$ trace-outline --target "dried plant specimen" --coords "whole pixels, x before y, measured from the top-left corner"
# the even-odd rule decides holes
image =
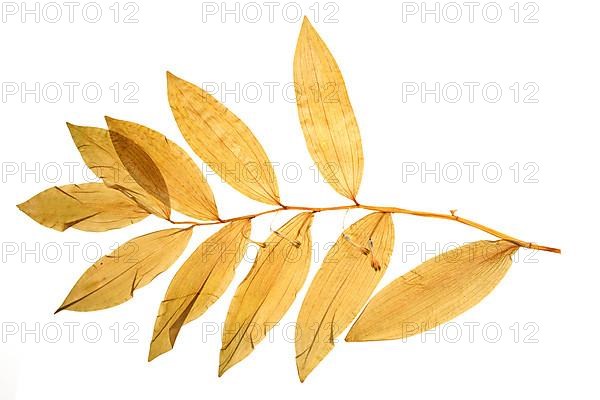
[[[101,258],[95,263],[82,275],[56,312],[66,309],[77,311],[88,311],[104,309],[118,305],[132,298],[135,290],[147,284],[173,264],[186,247],[192,233],[190,228],[179,229],[175,228],[155,232],[135,238],[118,247],[114,252]]]
[[[218,371],[220,375],[251,354],[273,326],[286,314],[304,284],[311,265],[311,229],[318,224],[314,215],[328,211],[362,209],[371,212],[344,231],[324,259],[303,301],[296,326],[296,365],[302,382],[334,347],[334,341],[360,315],[347,334],[346,341],[388,340],[407,337],[428,330],[465,312],[488,295],[509,270],[514,252],[522,247],[560,253],[559,249],[523,241],[458,215],[361,204],[358,199],[364,162],[361,137],[342,75],[331,52],[311,24],[304,19],[294,57],[294,78],[297,89],[318,88],[319,96],[298,96],[298,113],[308,150],[322,175],[335,191],[349,200],[351,204],[319,208],[282,204],[274,170],[264,149],[244,122],[202,89],[167,72],[168,100],[178,127],[193,151],[227,183],[249,198],[274,206],[266,211],[222,219],[209,184],[187,152],[159,132],[135,123],[106,117],[107,129],[68,124],[71,135],[86,164],[103,182],[56,187],[45,190],[17,207],[42,225],[61,231],[71,228],[89,231],[104,231],[134,224],[151,214],[175,226],[132,239],[93,264],[76,283],[58,310],[91,311],[112,307],[131,299],[135,290],[146,285],[176,262],[187,246],[194,230],[210,224],[222,227],[199,246],[177,271],[158,309],[149,352],[149,361],[171,350],[182,327],[200,316],[222,295],[230,283],[251,239],[252,220],[281,211],[299,212],[262,243],[250,272],[237,288],[225,320]],[[456,221],[497,237],[496,241],[481,240],[438,255],[392,282],[368,301],[390,263],[394,245],[393,214],[405,214]],[[194,220],[176,222],[171,216],[172,208]],[[229,172],[241,166],[254,173],[243,178]]]
[[[360,341],[394,339],[404,338],[425,331],[450,320],[471,308],[489,294],[505,275],[511,264],[511,256],[520,246],[508,241],[482,241],[471,243],[432,258],[394,281],[382,290],[371,300],[346,337],[346,341]]]
[[[107,117],[106,120],[111,136],[118,134],[117,138],[124,137],[138,146],[142,153],[147,155],[151,161],[155,164],[155,168],[147,166],[132,177],[137,181],[146,183],[141,186],[151,193],[156,193],[163,201],[165,205],[170,204],[173,209],[194,218],[205,220],[211,220],[218,219],[217,207],[211,190],[198,167],[181,147],[168,139],[163,135],[149,128],[133,123],[114,119]],[[113,142],[119,156],[130,172],[135,170],[139,162],[128,149],[133,148],[132,144],[113,138]],[[138,178],[140,173],[146,174],[147,179]],[[149,171],[156,172],[148,175]]]
[[[278,230],[272,233],[259,253],[249,274],[239,286],[229,308],[223,332],[223,344],[220,355],[219,375],[223,374],[229,368],[247,356],[266,335],[269,329],[281,319],[294,300],[297,292],[301,289],[307,275],[311,258],[311,245],[310,230],[313,217],[313,212],[306,212],[298,215]],[[264,327],[257,331],[256,327]]]
[[[168,219],[170,215],[170,207],[165,206],[164,202],[144,190],[137,181],[133,178],[116,151],[120,137],[114,132],[111,137],[110,131],[100,128],[78,126],[67,123],[73,140],[86,164],[107,186],[118,190],[130,198],[143,209],[160,217]],[[150,172],[156,169],[153,162],[142,152],[141,160],[150,160]],[[144,166],[141,161],[134,166],[130,166],[133,171]],[[129,145],[129,152],[135,152],[137,147]]]
[[[167,72],[168,92],[169,102],[175,119],[185,139],[198,156],[228,183],[243,194],[255,200],[269,204],[280,205],[279,190],[272,166],[263,148],[256,138],[245,124],[222,104],[200,88]],[[251,166],[257,169],[249,180],[227,173],[239,166]]]
[[[231,282],[234,276],[235,268],[242,258],[247,246],[251,227],[250,219],[243,219],[229,223],[201,244],[182,266],[174,277],[159,308],[150,349],[149,360],[153,359],[159,355],[172,349],[176,338],[183,324],[187,323],[201,316],[221,295]]]
[[[63,231],[71,227],[85,231],[99,232],[119,228],[138,222],[148,216],[148,212],[131,201],[125,194],[120,191],[112,189],[101,183],[86,183],[78,185],[68,185],[50,188],[38,194],[18,206],[22,211],[29,215],[41,224],[59,231]]]
[[[335,339],[354,319],[373,291],[386,270],[394,244],[394,229],[391,214],[378,212],[370,214],[355,223],[342,234],[325,258],[307,293],[298,317],[296,344],[296,360],[299,376],[302,381],[333,348]]]
[[[324,178],[329,182],[338,193],[356,202],[356,198],[363,174],[363,158],[362,145],[359,130],[345,86],[344,80],[335,60],[325,44],[310,23],[304,23],[298,40],[294,61],[294,83],[306,92],[310,88],[316,88],[318,95],[298,96],[297,102],[299,118],[310,154]]]

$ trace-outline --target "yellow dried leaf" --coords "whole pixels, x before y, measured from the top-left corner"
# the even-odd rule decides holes
[[[296,49],[294,60],[294,78],[297,95],[297,104],[299,117],[309,152],[326,181],[340,194],[356,202],[356,198],[363,174],[363,154],[360,134],[356,120],[339,67],[326,45],[308,20],[304,18]]]
[[[164,202],[153,196],[143,189],[129,173],[123,164],[113,145],[108,130],[92,127],[79,126],[67,123],[69,129],[72,137],[87,166],[108,186],[121,191],[136,202],[143,208],[156,215],[162,218],[169,219],[170,215],[170,208],[164,204]]]
[[[504,240],[498,241],[480,241],[468,244],[430,259],[406,274],[395,280],[383,289],[371,300],[346,337],[346,341],[362,341],[396,339],[408,337],[431,329],[456,317],[474,306],[489,294],[505,275],[511,264],[511,255],[520,247],[515,244]]]
[[[124,227],[137,222],[147,217],[148,213],[120,191],[108,187],[102,183],[84,183],[50,188],[36,195],[17,207],[40,224],[59,231],[63,231],[71,227],[85,231],[100,232]]]
[[[257,344],[263,340],[269,330],[280,320],[291,305],[306,279],[311,260],[311,244],[310,229],[313,216],[312,211],[299,214],[270,236],[265,243],[266,247],[260,249],[253,266],[248,275],[237,289],[228,312],[222,337],[222,348],[220,354],[219,376],[249,355]]]
[[[149,355],[149,361],[173,348],[177,336],[182,326],[202,315],[223,293],[229,285],[234,276],[235,269],[244,255],[251,229],[251,221],[246,219],[229,223],[201,244],[182,266],[174,277],[160,306],[156,320]]]
[[[119,146],[115,139],[120,140],[119,136],[113,136],[113,143],[121,159],[130,172],[146,190],[154,194],[164,197],[160,190],[162,184],[160,174],[164,182],[170,203],[175,210],[192,217],[205,220],[218,220],[217,208],[212,191],[198,167],[183,149],[160,133],[149,128],[138,124],[106,117],[107,124],[111,134],[118,133],[137,145],[147,154],[157,167],[160,175],[153,174],[154,179],[138,179],[132,168],[126,160],[133,160],[129,157],[131,145]],[[148,177],[147,169],[143,168],[141,172],[147,174],[142,176]],[[142,163],[139,167],[148,165],[148,163]]]
[[[101,258],[95,263],[81,276],[57,311],[66,309],[76,311],[92,311],[112,307],[122,303],[132,298],[134,290],[143,287],[174,263],[184,250],[192,234],[192,229],[170,229],[158,231],[135,238],[122,245],[110,254]]]
[[[171,201],[166,182],[160,170],[156,164],[144,150],[134,142],[128,138],[116,132],[110,132],[110,136],[114,147],[123,164],[132,177],[143,188],[152,196],[160,201],[167,209],[171,210]]]
[[[200,88],[167,72],[169,102],[175,119],[184,137],[196,154],[216,172],[221,178],[243,194],[255,200],[269,204],[280,204],[279,192],[276,177],[271,164],[263,148],[251,131],[240,119],[212,96]]]
[[[394,228],[391,215],[387,213],[372,213],[361,219],[351,226],[343,233],[329,252],[310,287],[300,310],[296,328],[296,361],[300,380],[304,381],[306,377],[334,347],[334,340],[349,325],[368,299],[386,270],[394,246]]]

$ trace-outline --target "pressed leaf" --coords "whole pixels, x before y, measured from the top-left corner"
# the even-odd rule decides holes
[[[68,185],[50,188],[36,195],[17,207],[40,224],[59,231],[63,231],[71,227],[85,231],[100,232],[124,227],[137,222],[148,216],[148,212],[141,208],[132,200],[120,191],[108,187],[102,183],[85,183]]]
[[[160,201],[167,209],[171,210],[171,200],[166,182],[159,168],[149,155],[139,146],[132,140],[117,132],[111,131],[110,136],[114,147],[123,164],[134,180],[152,196]]]
[[[222,347],[220,355],[219,376],[249,355],[257,344],[263,340],[269,330],[280,320],[291,305],[306,279],[311,260],[311,244],[310,229],[313,216],[312,212],[299,214],[270,236],[265,243],[265,247],[260,249],[253,266],[248,275],[237,289],[228,312],[222,337]]]
[[[239,118],[204,90],[167,72],[169,102],[175,119],[184,137],[196,154],[216,172],[221,178],[243,194],[255,200],[269,204],[280,204],[279,191],[273,168],[263,148],[251,131]]]
[[[334,347],[334,340],[351,322],[366,302],[385,272],[393,249],[394,239],[394,228],[391,215],[387,213],[372,213],[361,219],[351,226],[343,233],[329,252],[310,287],[300,310],[296,328],[296,361],[300,380],[304,381],[306,377]]]
[[[480,241],[468,244],[430,259],[408,273],[395,280],[383,289],[371,300],[346,337],[346,341],[361,341],[395,339],[408,337],[431,329],[458,316],[478,303],[489,294],[505,275],[511,264],[511,255],[520,247],[508,241]]]
[[[69,129],[72,137],[86,164],[107,186],[121,191],[151,213],[166,219],[170,218],[170,208],[163,203],[159,198],[155,197],[142,188],[129,173],[121,160],[114,147],[108,130],[92,127],[79,126],[67,123]]]
[[[174,263],[184,250],[192,234],[192,229],[170,229],[158,231],[135,238],[122,245],[110,254],[101,258],[95,263],[81,276],[57,311],[66,309],[76,311],[92,311],[112,307],[122,303],[132,298],[134,290],[143,287]]]
[[[160,133],[149,128],[138,124],[106,117],[107,124],[111,134],[118,133],[131,141],[141,148],[150,158],[158,169],[166,187],[171,206],[176,210],[191,217],[207,220],[218,220],[218,212],[212,191],[198,167],[183,149]],[[122,161],[136,179],[143,170],[134,175],[130,166],[126,160],[130,160],[128,149],[132,146],[121,146],[115,142],[115,137],[119,143],[122,139],[118,136],[113,136],[113,142]],[[161,176],[148,182],[148,179],[137,180],[143,187],[152,193],[159,190]],[[144,162],[140,167],[149,164]],[[158,186],[154,181],[158,181]]]
[[[297,95],[298,114],[309,152],[326,181],[340,194],[354,201],[358,192],[363,172],[363,154],[360,133],[339,67],[326,45],[308,20],[304,18],[296,49],[294,60],[294,78]]]
[[[244,255],[251,229],[251,220],[240,220],[229,223],[201,244],[181,267],[173,279],[160,306],[156,320],[149,355],[149,361],[172,349],[178,334],[183,325],[199,317],[219,298],[229,285],[234,276],[235,269]]]

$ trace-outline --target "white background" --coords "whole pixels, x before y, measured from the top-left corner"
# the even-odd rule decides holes
[[[2,259],[0,301],[3,341],[0,345],[0,398],[64,398],[231,398],[236,395],[257,398],[365,397],[450,398],[564,397],[597,398],[598,323],[596,290],[600,270],[594,253],[597,246],[598,78],[598,2],[589,1],[538,1],[537,23],[513,22],[512,1],[499,1],[503,13],[499,23],[486,22],[478,7],[471,24],[465,14],[457,24],[431,16],[422,24],[419,14],[403,19],[401,1],[339,2],[335,7],[310,0],[297,2],[330,47],[343,72],[361,130],[365,157],[365,174],[359,197],[360,202],[444,212],[449,209],[525,240],[561,247],[563,255],[524,251],[499,287],[485,300],[436,335],[417,336],[403,342],[339,343],[302,385],[297,380],[293,345],[277,327],[272,342],[262,342],[253,354],[220,378],[216,378],[220,336],[206,332],[224,319],[233,292],[251,265],[243,262],[229,291],[199,320],[184,327],[173,351],[147,364],[147,350],[158,305],[180,261],[120,307],[93,313],[53,313],[99,247],[107,253],[113,245],[165,225],[154,217],[122,230],[93,234],[72,230],[60,233],[41,227],[14,206],[50,186],[83,181],[83,167],[64,122],[102,126],[104,114],[152,126],[189,150],[173,120],[166,98],[166,69],[199,85],[214,82],[233,90],[236,84],[262,87],[262,97],[228,95],[223,101],[251,127],[274,163],[298,163],[304,172],[299,182],[292,182],[276,167],[284,203],[320,206],[346,204],[326,183],[315,181],[293,103],[284,98],[281,87],[292,81],[292,59],[300,25],[290,8],[282,15],[283,2],[276,6],[272,23],[261,1],[262,18],[258,23],[229,16],[203,14],[203,2],[172,1],[137,3],[136,23],[124,23],[124,1],[116,24],[110,2],[99,2],[104,13],[98,23],[85,22],[79,7],[71,24],[66,15],[58,22],[8,15],[0,25],[1,49],[0,76],[4,86],[78,82],[73,103],[65,88],[61,99],[52,103],[53,94],[7,96],[0,104],[2,180]],[[452,222],[396,215],[396,250],[380,288],[416,265],[435,247],[492,237]],[[504,89],[497,103],[487,102],[476,89],[474,103],[464,97],[456,103],[413,96],[403,102],[403,82],[428,83],[496,82]],[[403,178],[402,172],[411,162],[433,168],[436,164],[480,162],[472,182],[416,175]],[[211,175],[210,182],[224,217],[264,210]],[[344,224],[344,212],[317,216],[312,233],[322,261],[323,247],[338,236]],[[514,102],[511,84],[536,83],[538,103]],[[261,240],[287,216],[282,214],[255,221],[253,239]],[[104,91],[96,103],[84,98],[80,87],[92,81]],[[493,184],[480,167],[493,162],[501,167],[502,178]],[[124,101],[128,81],[138,88],[135,104]],[[102,329],[100,341],[91,344],[95,331],[81,332],[86,322]],[[536,182],[525,182],[524,163],[534,163]],[[280,324],[293,323],[301,302],[297,301]],[[197,244],[215,229],[196,231],[192,243]],[[485,324],[500,328],[502,336],[493,344],[496,331],[481,332]],[[267,82],[278,83],[273,99],[268,99]],[[354,211],[346,216],[346,226],[362,214]],[[63,163],[76,161],[74,178]],[[116,100],[110,88],[116,82],[122,89]],[[418,247],[418,254],[402,254],[413,243]],[[470,344],[468,323],[478,323]],[[69,324],[75,322],[73,343],[69,343]],[[450,343],[459,327],[462,336],[457,343]],[[136,327],[132,344],[123,338]],[[520,164],[521,174],[515,179],[513,164]],[[76,243],[72,260],[66,243]],[[322,21],[333,10],[335,22]],[[58,327],[62,337],[52,344]],[[309,280],[319,266],[313,263]],[[23,335],[24,328],[39,332]]]

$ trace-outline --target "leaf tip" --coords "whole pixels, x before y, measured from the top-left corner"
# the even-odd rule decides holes
[[[308,372],[302,371],[299,368],[298,373],[298,377],[300,382],[303,383],[308,375]]]
[[[171,87],[169,86],[174,85],[182,81],[182,79],[170,71],[166,71],[167,83],[168,87]]]
[[[40,195],[40,194],[34,196],[26,201],[16,205],[18,209],[30,218],[36,222],[42,225],[55,230],[61,232],[65,231],[69,226],[66,224],[58,222],[49,222],[45,220],[43,211],[40,211],[39,205],[36,205],[36,197]]]
[[[362,342],[363,340],[360,336],[356,331],[355,328],[358,321],[359,320],[357,320],[348,333],[344,339],[347,342]]]
[[[150,362],[152,361],[162,354],[163,354],[162,352],[158,351],[151,345],[149,352],[147,361]]]
[[[314,26],[311,22],[309,18],[305,15],[303,18],[300,35],[301,37],[303,36],[316,34],[318,35],[316,30]]]
[[[237,363],[236,361],[232,362],[231,358],[227,359],[223,350],[224,349],[221,349],[219,362],[218,375],[220,377],[224,375],[227,371]]]
[[[69,122],[67,120],[66,125],[70,133],[72,138],[75,139],[75,136],[80,134],[80,129],[83,127]]]
[[[115,122],[119,122],[119,120],[107,115],[105,115],[104,118],[106,122],[110,129],[110,125],[114,124]]]
[[[54,313],[54,315],[55,315],[64,310],[70,310],[71,308],[76,302],[71,301],[71,298],[70,293],[64,300],[60,306],[58,307]]]
[[[305,15],[303,18],[302,25],[302,29],[304,29],[312,27],[312,25],[308,17]]]
[[[173,345],[174,343],[170,340],[165,340],[167,337],[159,335],[154,335],[153,333],[153,337],[150,345],[147,362],[150,362],[173,349]]]

